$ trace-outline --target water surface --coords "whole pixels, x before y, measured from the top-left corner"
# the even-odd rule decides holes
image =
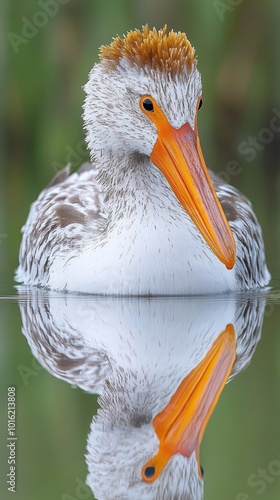
[[[280,294],[277,290],[232,296],[155,299],[114,299],[54,294],[23,288],[16,289],[8,286],[2,290],[0,305],[1,359],[1,386],[2,440],[1,459],[4,474],[8,473],[7,424],[7,387],[16,387],[16,495],[22,500],[33,498],[37,500],[94,498],[92,490],[96,492],[96,498],[122,498],[121,493],[114,497],[116,478],[126,486],[126,475],[141,483],[140,469],[157,451],[151,423],[153,416],[164,408],[184,378],[206,354],[217,337],[230,323],[234,326],[237,339],[236,359],[229,384],[224,389],[207,427],[201,446],[201,463],[204,469],[204,499],[224,498],[235,500],[261,498],[274,500],[280,496],[280,381],[279,354]],[[98,408],[97,395],[104,391],[104,382],[107,387],[107,402],[101,402],[105,411],[97,421],[98,425],[91,425]],[[144,453],[134,453],[134,434],[129,431],[128,421],[137,431]],[[98,433],[106,421],[106,410],[112,420],[111,431],[106,430],[103,438]],[[190,469],[189,482],[200,485],[197,468],[193,465]],[[167,480],[170,490],[178,499],[178,481]],[[127,431],[123,440],[116,429],[120,417]],[[4,480],[1,484],[1,498],[6,499],[10,494]],[[153,498],[148,484],[138,498]],[[166,481],[166,468],[156,481]],[[135,421],[129,415],[129,405],[134,407]],[[128,394],[127,408],[119,395]],[[119,403],[109,408],[115,396]],[[121,414],[114,419],[114,412]]]

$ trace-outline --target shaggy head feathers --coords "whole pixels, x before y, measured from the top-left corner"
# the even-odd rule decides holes
[[[172,29],[169,33],[166,26],[160,30],[152,29],[151,31],[146,24],[141,31],[137,29],[130,31],[122,38],[118,36],[114,38],[111,44],[100,48],[100,59],[105,62],[108,68],[115,69],[118,64],[120,59],[124,58],[133,64],[141,67],[148,66],[152,69],[162,71],[173,76],[178,74],[186,67],[190,70],[194,64],[196,64],[195,52],[185,34],[180,32],[176,33]]]

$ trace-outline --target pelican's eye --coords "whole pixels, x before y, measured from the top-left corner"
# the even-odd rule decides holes
[[[203,101],[201,97],[198,105],[198,110],[202,107]]]
[[[144,473],[145,477],[148,478],[152,478],[154,476],[155,472],[155,467],[151,466],[149,466],[145,468]]]
[[[144,95],[140,98],[139,105],[141,110],[156,126],[158,130],[168,125],[168,122],[166,117],[161,109],[153,97],[149,95]]]
[[[154,106],[152,100],[148,98],[146,98],[142,101],[142,105],[145,110],[149,112],[153,112],[154,110]]]
[[[202,479],[204,476],[204,470],[202,466],[200,466],[201,473]]]

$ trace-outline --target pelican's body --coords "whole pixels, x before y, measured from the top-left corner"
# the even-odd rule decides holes
[[[85,89],[87,94],[84,114],[87,139],[94,163],[85,165],[79,172],[69,175],[69,168],[64,169],[41,194],[32,207],[23,234],[17,279],[23,283],[42,286],[55,290],[118,295],[190,294],[213,293],[250,289],[266,286],[270,277],[266,267],[261,230],[250,204],[238,191],[211,174],[211,180],[204,163],[197,134],[197,111],[201,97],[201,83],[192,48],[182,34],[151,31],[144,27],[143,32],[131,32],[125,39],[116,39],[111,46],[103,48],[101,62],[94,66]],[[150,51],[162,48],[162,58],[156,61],[147,50],[147,43]],[[136,55],[131,48],[139,36]]]

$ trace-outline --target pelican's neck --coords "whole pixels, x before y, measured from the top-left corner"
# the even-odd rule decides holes
[[[138,215],[142,213],[157,213],[168,208],[173,209],[175,204],[177,211],[179,204],[162,173],[154,166],[149,157],[135,152],[128,154],[122,151],[102,151],[101,156],[95,158],[99,171],[98,178],[101,188],[101,192],[105,193],[104,197],[104,201],[107,208],[109,217],[113,219],[118,218],[131,218],[136,210]]]

